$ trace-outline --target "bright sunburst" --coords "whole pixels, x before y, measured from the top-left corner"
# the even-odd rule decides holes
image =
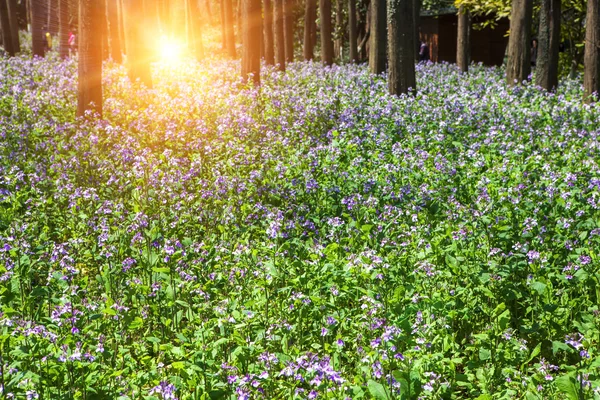
[[[184,44],[176,39],[168,37],[165,35],[163,35],[160,40],[158,48],[159,56],[161,62],[172,65],[180,63],[182,61],[184,52],[183,53]]]

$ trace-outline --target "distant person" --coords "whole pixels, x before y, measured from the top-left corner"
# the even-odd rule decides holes
[[[43,27],[44,37],[44,54],[52,49],[52,37],[46,26]]]
[[[537,60],[538,44],[538,40],[534,38],[532,41],[531,46],[531,66],[535,67],[536,65]]]
[[[76,37],[74,32],[72,31],[69,32],[68,43],[69,49],[71,53],[71,54],[75,54],[76,50]]]
[[[420,45],[419,52],[419,61],[422,62],[427,62],[430,60],[430,56],[429,49],[427,45],[423,40]]]

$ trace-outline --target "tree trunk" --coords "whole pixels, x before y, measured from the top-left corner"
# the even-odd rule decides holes
[[[224,21],[226,33],[226,48],[228,56],[232,58],[236,57],[235,35],[234,30],[234,15],[232,5],[232,0],[223,0],[224,8]]]
[[[283,0],[273,0],[274,10],[274,31],[275,53],[275,61],[278,66],[279,70],[285,71],[285,56],[284,23]]]
[[[316,0],[306,0],[305,9],[304,32],[304,46],[303,50],[305,60],[312,60],[314,57],[314,38],[316,31],[315,27],[316,15]]]
[[[274,65],[275,62],[274,57],[274,53],[273,20],[273,4],[272,0],[264,0],[264,45],[263,50],[265,61],[267,65]]]
[[[23,30],[27,31],[28,29],[28,8],[27,4],[29,2],[26,0],[20,0],[19,4],[17,6],[17,14],[18,24],[19,30]]]
[[[243,0],[242,5],[242,76],[245,82],[252,79],[255,85],[260,84],[260,60],[261,38],[262,27],[261,4],[261,0]]]
[[[8,0],[7,3],[9,20],[13,42],[13,48],[16,54],[21,51],[20,45],[19,32],[18,9],[17,0]]]
[[[560,0],[542,0],[541,3],[538,41],[538,51],[536,69],[536,84],[548,91],[552,91],[558,86],[558,72],[559,54],[560,32],[561,4]]]
[[[283,0],[284,10],[284,29],[285,51],[285,58],[288,63],[294,61],[294,21],[293,10],[294,12],[293,1],[295,0]]]
[[[507,79],[508,85],[514,85],[519,84],[528,79],[531,69],[531,32],[532,16],[533,0],[512,0],[509,43],[508,44]]]
[[[353,63],[358,61],[357,25],[356,8],[356,0],[348,0],[348,19],[349,41],[349,60]]]
[[[44,26],[45,20],[44,15],[45,4],[44,0],[30,0],[30,7],[29,7],[31,23],[32,43],[32,50],[33,56],[44,57],[45,51],[45,37]]]
[[[214,25],[214,21],[212,16],[212,12],[210,2],[210,0],[204,0],[203,2],[207,17],[208,21],[208,25],[212,26]]]
[[[422,2],[421,0],[413,0],[413,36],[415,52],[415,62],[420,62],[419,58],[420,40],[420,13]]]
[[[387,58],[387,36],[386,21],[387,7],[386,0],[371,0],[371,21],[370,25],[371,35],[371,39],[369,59],[369,64],[371,72],[378,75],[384,72],[386,68]]]
[[[196,59],[200,61],[204,56],[204,52],[202,36],[201,15],[200,8],[197,0],[190,0],[189,5],[190,24],[191,36],[191,42],[190,46],[195,55]]]
[[[147,28],[146,17],[143,0],[123,0],[124,22],[124,29],[126,37],[127,61],[129,79],[133,82],[139,81],[151,89],[152,85],[150,63],[150,55],[152,51],[151,45],[148,38],[144,33]]]
[[[58,3],[59,11],[58,9],[59,23],[59,55],[63,60],[69,56],[69,41],[68,43],[69,35],[69,7],[68,0],[59,0]]]
[[[333,52],[332,29],[332,25],[331,16],[332,12],[331,7],[331,0],[319,0],[320,16],[321,45],[321,58],[324,65],[332,65],[333,61]]]
[[[108,25],[107,8],[107,1],[111,0],[95,0],[99,2],[102,9],[102,21],[101,25],[102,31],[101,35],[102,39],[103,60],[107,60],[110,58],[109,35]]]
[[[344,28],[343,4],[343,0],[336,0],[336,22],[334,34],[334,54],[335,58],[341,61],[343,54]]]
[[[225,0],[221,0],[220,3],[221,26],[222,40],[222,50],[227,50],[227,32],[225,20]]]
[[[115,62],[120,63],[122,62],[122,58],[121,45],[119,34],[118,19],[117,0],[107,0],[107,12],[108,26],[110,41],[110,51],[111,57]]]
[[[469,10],[462,4],[459,9],[458,16],[457,48],[457,65],[462,72],[467,73],[470,61],[470,54],[471,46],[470,41],[471,19]]]
[[[413,17],[413,0],[388,0],[387,10],[388,10],[387,20],[388,24],[388,47],[389,61],[388,82],[390,94],[394,95],[407,94],[411,89],[411,94],[415,94],[416,90],[415,67],[414,59],[415,55]]]
[[[124,15],[123,0],[116,0],[117,2],[118,27],[119,39],[121,46],[121,54],[127,54],[127,43],[125,35],[124,19]]]
[[[80,0],[79,15],[79,39],[78,84],[78,103],[77,116],[84,116],[86,110],[92,110],[98,113],[102,118],[102,27],[101,25],[105,15],[102,3],[96,0]]]
[[[8,8],[6,0],[0,0],[0,25],[1,29],[3,46],[6,52],[11,56],[15,56],[16,52],[14,46],[13,34],[12,32],[10,18],[9,20]]]
[[[600,0],[587,0],[586,26],[584,62],[584,99],[587,103],[597,100],[598,93],[600,93],[600,5]]]

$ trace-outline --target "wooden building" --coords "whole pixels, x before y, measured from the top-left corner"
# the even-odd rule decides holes
[[[428,46],[430,50],[430,59],[434,62],[443,62],[456,63],[457,41],[457,15],[455,9],[433,15],[421,15],[421,30],[420,37]],[[487,17],[474,17],[471,32],[471,62],[480,63],[487,65],[502,65],[508,41],[509,19],[502,19],[495,22],[493,28],[489,27],[478,29],[472,28],[485,21]]]

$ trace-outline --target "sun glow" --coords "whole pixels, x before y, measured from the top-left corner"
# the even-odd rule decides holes
[[[182,62],[184,51],[183,52],[184,45],[180,42],[173,38],[168,37],[163,35],[160,40],[158,49],[160,61],[166,64],[174,65]]]

